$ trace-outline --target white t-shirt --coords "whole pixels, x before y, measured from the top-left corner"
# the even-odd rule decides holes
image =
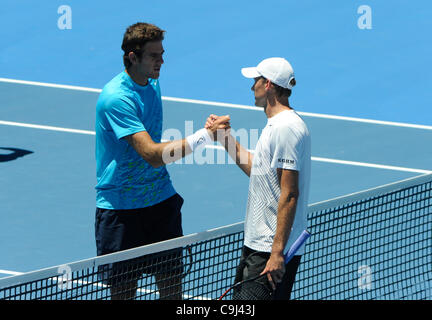
[[[277,172],[277,168],[287,169],[299,171],[299,195],[294,222],[284,252],[285,253],[307,226],[307,210],[311,171],[311,141],[309,132],[305,123],[294,110],[285,110],[268,119],[267,123],[256,145],[251,169],[245,226],[245,246],[258,251],[271,252],[274,237],[276,232],[278,204],[280,196],[280,187]],[[303,245],[295,255],[300,255],[304,253]]]

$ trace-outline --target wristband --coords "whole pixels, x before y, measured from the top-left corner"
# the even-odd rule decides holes
[[[209,135],[207,129],[203,128],[202,128],[186,138],[186,140],[190,147],[193,152],[197,147],[202,145],[204,146],[211,143],[213,141],[212,140]]]

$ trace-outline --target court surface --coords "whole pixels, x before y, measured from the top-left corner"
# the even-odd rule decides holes
[[[249,138],[241,143],[253,150],[256,137],[267,121],[262,110],[252,107],[251,81],[241,77],[240,67],[256,65],[261,59],[271,56],[285,56],[292,62],[298,79],[298,85],[291,101],[308,125],[312,135],[312,179],[310,204],[432,171],[432,153],[429,148],[432,137],[430,56],[432,47],[427,39],[431,24],[432,5],[423,1],[362,2],[337,0],[332,5],[316,0],[305,2],[275,1],[269,7],[258,1],[243,2],[222,1],[174,1],[168,8],[164,2],[128,1],[133,10],[116,1],[68,1],[72,19],[71,29],[60,29],[63,1],[52,0],[35,5],[33,1],[2,1],[1,19],[0,70],[0,276],[52,266],[96,256],[94,235],[95,191],[94,124],[96,100],[102,86],[123,69],[120,45],[125,27],[138,21],[152,22],[168,30],[164,42],[166,57],[160,81],[164,98],[164,139],[185,137],[192,124],[194,130],[203,126],[209,114],[230,114],[233,129]],[[174,186],[184,199],[183,218],[184,234],[194,233],[244,220],[249,180],[216,145],[168,167]],[[372,10],[372,29],[360,29],[358,8],[366,3]]]
[[[95,256],[94,229],[95,195],[94,112],[98,91],[84,88],[76,90],[31,84],[14,83],[2,81],[0,85],[1,106],[0,139],[0,164],[2,171],[0,178],[0,198],[2,210],[0,227],[2,264],[0,270],[26,271]],[[376,122],[358,119],[345,119],[300,113],[311,130],[313,141],[313,161],[310,203],[317,202],[425,173],[431,168],[432,154],[424,148],[432,138],[432,127]],[[219,146],[217,145],[168,166],[174,186],[184,199],[183,216],[184,234],[194,233],[244,220],[247,197],[248,179]],[[253,107],[164,98],[164,139],[184,137],[188,130],[201,128],[210,113],[231,115],[233,132],[246,147],[254,150],[254,140],[267,121],[262,109]]]

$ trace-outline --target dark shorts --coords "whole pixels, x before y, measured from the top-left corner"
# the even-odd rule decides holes
[[[177,194],[164,201],[153,206],[140,209],[122,210],[116,210],[96,208],[95,233],[97,252],[98,256],[112,253],[170,239],[182,236],[181,208],[183,204],[183,199],[180,195]],[[101,280],[107,284],[113,284],[115,278],[120,281],[125,277],[138,279],[143,273],[157,274],[155,273],[182,273],[183,269],[182,258],[182,248],[178,248],[158,253],[152,254],[126,261],[102,266],[99,270]]]
[[[302,257],[298,255],[292,258],[285,267],[286,269],[283,277],[282,282],[278,283],[275,291],[272,290],[270,284],[265,276],[260,278],[257,280],[265,290],[258,290],[252,285],[239,287],[237,293],[235,289],[233,295],[233,299],[261,300],[289,300],[297,271]],[[235,283],[258,276],[264,269],[270,256],[270,253],[256,251],[245,246],[244,245],[241,258],[236,271]],[[239,290],[246,291],[241,293]]]

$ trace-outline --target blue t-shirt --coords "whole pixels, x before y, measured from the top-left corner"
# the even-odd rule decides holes
[[[142,208],[154,205],[176,194],[165,166],[154,168],[139,155],[127,141],[123,138],[128,135],[143,131],[147,132],[155,142],[160,143],[162,134],[162,105],[160,89],[157,80],[149,79],[149,83],[145,86],[141,86],[135,83],[126,72],[122,72],[105,85],[98,99],[96,109],[96,163],[97,167],[96,204],[98,208],[113,209],[129,209]]]

